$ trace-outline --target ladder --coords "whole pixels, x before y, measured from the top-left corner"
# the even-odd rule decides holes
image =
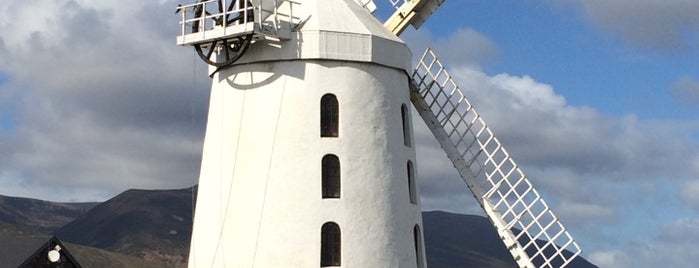
[[[414,70],[411,82],[411,101],[455,167],[490,220],[495,226],[499,235],[519,266],[528,268],[541,267],[554,268],[566,266],[582,252],[580,248],[512,158],[454,81],[432,50],[427,48]]]

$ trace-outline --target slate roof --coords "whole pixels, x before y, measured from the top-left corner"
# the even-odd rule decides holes
[[[48,240],[36,249],[33,254],[29,255],[25,261],[18,266],[18,268],[39,268],[43,267],[60,268],[83,268],[72,255],[71,255],[66,246],[63,245],[59,239],[52,235]],[[50,250],[58,250],[59,254],[59,258],[54,263],[48,258]]]

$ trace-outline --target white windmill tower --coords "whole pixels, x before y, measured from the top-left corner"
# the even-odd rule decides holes
[[[182,32],[177,41],[179,45],[193,46],[202,59],[208,63],[213,81],[189,260],[189,267],[425,267],[421,216],[416,179],[415,156],[408,103],[412,102],[432,131],[497,229],[510,252],[521,267],[563,267],[581,252],[578,247],[463,95],[431,51],[426,52],[415,70],[411,68],[411,54],[404,42],[396,36],[408,25],[419,26],[444,0],[389,0],[397,10],[384,26],[371,13],[376,8],[371,0],[202,0],[194,4],[180,7]]]

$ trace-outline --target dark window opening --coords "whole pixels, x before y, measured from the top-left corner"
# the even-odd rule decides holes
[[[341,266],[341,235],[339,226],[333,222],[328,222],[322,225],[321,232],[321,267],[334,266]]]
[[[322,181],[322,198],[340,198],[340,163],[338,157],[329,153],[322,158],[322,169],[321,173]]]
[[[419,226],[416,224],[414,228],[414,233],[413,231],[415,248],[416,258],[417,267],[419,268],[423,267],[423,262],[424,264],[422,253],[422,242],[420,230]]]
[[[339,111],[339,106],[338,101],[335,95],[331,94],[325,94],[321,99],[321,105],[320,109],[321,115],[321,137],[338,137]]]
[[[417,193],[415,185],[414,170],[413,165],[411,161],[407,161],[407,168],[408,186],[410,202],[414,204],[417,204]]]
[[[402,128],[403,132],[404,145],[409,146],[411,146],[410,124],[408,110],[407,106],[404,103],[401,107]]]

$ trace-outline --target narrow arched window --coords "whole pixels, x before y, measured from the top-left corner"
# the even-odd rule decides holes
[[[409,113],[407,106],[404,104],[402,104],[401,109],[402,127],[403,133],[404,145],[409,146],[411,146],[410,123],[409,116],[408,111]]]
[[[326,94],[321,97],[320,115],[321,119],[320,125],[321,137],[338,137],[339,113],[339,106],[338,101],[335,95],[331,94]]]
[[[336,266],[341,266],[341,234],[339,226],[333,222],[328,222],[322,225],[321,232],[321,254],[320,265],[321,267]]]
[[[422,249],[422,238],[419,225],[415,224],[413,232],[414,237],[415,253],[417,266],[418,268],[422,268],[424,266],[424,262],[422,254],[423,250]]]
[[[414,204],[417,204],[417,193],[415,185],[415,178],[413,165],[410,159],[407,163],[407,174],[408,182],[407,180],[409,193],[410,202]]]
[[[332,154],[326,154],[322,159],[322,169],[321,173],[322,185],[322,198],[340,198],[340,173],[340,164],[339,160],[337,156]]]

